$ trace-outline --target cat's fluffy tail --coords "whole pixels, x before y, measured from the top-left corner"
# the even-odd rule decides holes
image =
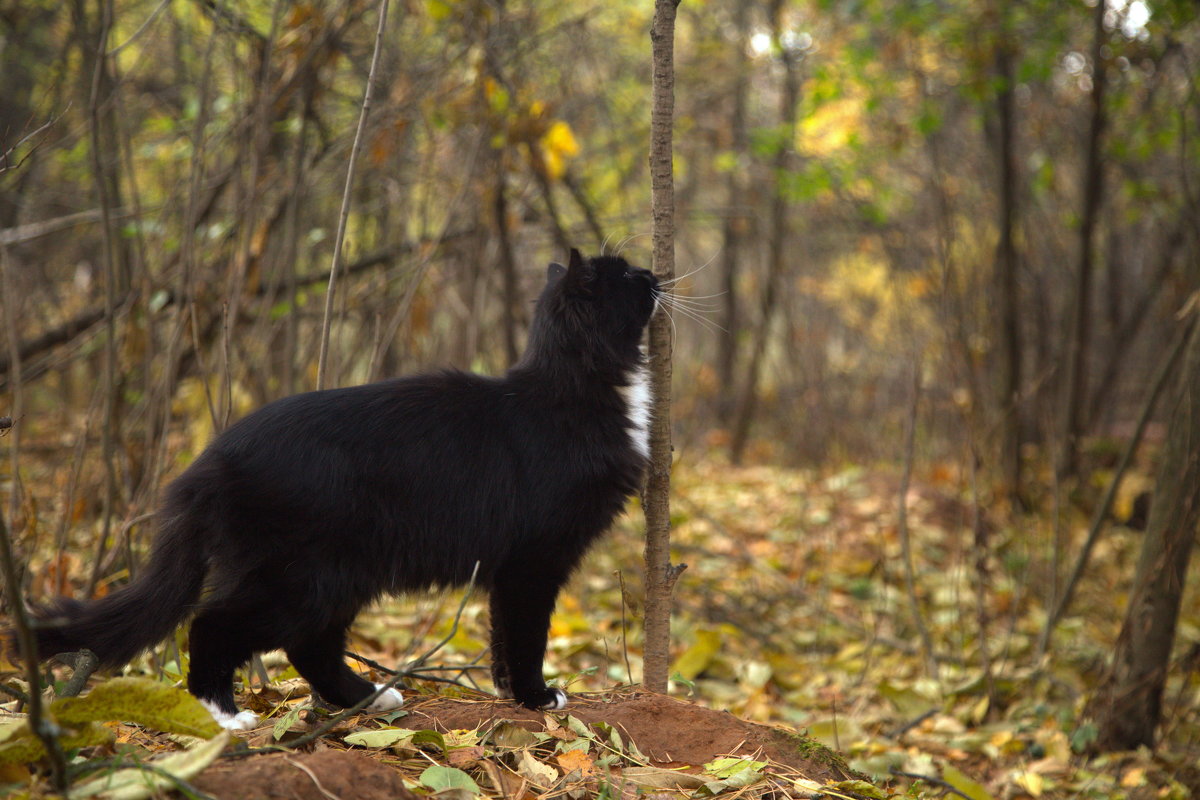
[[[62,598],[49,605],[35,609],[37,646],[40,659],[45,659],[61,653],[88,649],[95,653],[101,666],[112,667],[123,665],[145,650],[165,639],[195,607],[203,590],[206,568],[204,515],[194,502],[186,502],[178,493],[166,505],[149,560],[133,583],[97,600],[86,602]]]

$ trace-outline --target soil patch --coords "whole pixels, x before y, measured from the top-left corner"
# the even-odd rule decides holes
[[[547,731],[547,723],[562,731],[555,720],[569,714],[591,727],[604,722],[619,732],[626,747],[631,743],[654,765],[698,773],[703,765],[723,756],[746,756],[772,763],[772,771],[823,783],[858,778],[838,755],[813,740],[789,730],[747,722],[725,712],[716,711],[660,695],[635,690],[615,693],[573,694],[567,710],[560,712],[535,712],[481,693],[464,698],[408,697],[405,704],[406,715],[395,720],[396,727],[444,732],[455,730],[488,730],[504,720],[532,731]],[[341,745],[335,737],[317,744],[318,751],[309,753],[275,753],[219,761],[191,782],[200,790],[220,800],[327,800],[332,797],[360,800],[408,800],[416,796],[404,788],[400,770],[382,762],[395,757],[386,750],[334,750]],[[251,744],[268,744],[269,729],[248,736]],[[370,729],[374,724],[360,717],[350,727]]]
[[[191,782],[196,788],[220,800],[328,800],[331,796],[361,800],[416,800],[417,796],[407,789],[398,771],[360,753],[327,749],[314,753],[272,754],[220,762],[206,770]]]
[[[716,711],[658,694],[637,691],[599,694],[572,694],[567,710],[553,714],[570,714],[591,726],[604,721],[615,728],[657,765],[700,766],[722,756],[756,756],[791,768],[818,782],[845,780],[854,777],[839,756],[818,743],[789,730],[744,721],[727,712]],[[394,723],[407,728],[445,730],[488,728],[504,719],[531,730],[545,730],[545,713],[522,708],[511,702],[494,699],[468,700],[441,697],[414,698],[405,705],[408,715]]]

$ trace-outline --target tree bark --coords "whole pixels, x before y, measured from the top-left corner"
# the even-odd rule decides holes
[[[672,589],[681,568],[670,564],[670,472],[672,451],[670,404],[671,400],[672,348],[670,320],[664,312],[652,318],[649,335],[650,384],[653,398],[650,433],[650,461],[643,501],[646,526],[645,564],[646,572],[643,683],[651,691],[666,693],[670,658],[670,622]],[[653,70],[650,157],[652,208],[653,271],[661,283],[674,279],[674,191],[672,162],[674,95],[673,47],[675,18],[679,0],[656,0],[651,33]]]
[[[511,366],[517,362],[519,355],[517,328],[518,328],[517,311],[520,306],[518,272],[508,224],[509,215],[508,208],[506,179],[502,153],[497,164],[496,182],[494,188],[493,209],[495,221],[504,301],[503,316],[503,330],[507,364]]]
[[[780,98],[780,118],[783,135],[772,163],[772,199],[770,217],[769,257],[766,280],[761,302],[761,314],[745,374],[731,437],[730,456],[734,464],[741,463],[749,438],[750,428],[756,413],[758,397],[757,386],[761,372],[771,325],[778,303],[778,296],[786,263],[789,203],[783,191],[782,175],[788,168],[795,141],[800,84],[798,66],[799,54],[783,42],[783,12],[787,0],[773,0],[770,7],[773,46],[780,55],[784,69],[784,83]]]
[[[1098,745],[1107,750],[1130,750],[1140,746],[1152,747],[1161,712],[1162,700],[1190,555],[1200,522],[1200,325],[1193,325],[1169,421],[1165,447],[1157,473],[1154,497],[1127,611],[1116,645],[1110,672],[1092,705],[1100,727]],[[1200,300],[1200,294],[1193,296],[1193,304]]]
[[[727,213],[724,221],[721,276],[722,302],[721,322],[724,332],[720,339],[717,368],[718,385],[717,412],[719,419],[726,424],[731,420],[735,406],[737,339],[741,322],[737,297],[737,280],[741,259],[741,245],[752,217],[744,211],[748,194],[741,163],[748,149],[747,112],[747,96],[749,92],[749,60],[747,49],[750,0],[739,0],[734,11],[734,19],[736,52],[734,58],[733,107],[730,119],[730,149],[737,162],[727,173]]]
[[[995,75],[1000,84],[996,97],[998,124],[997,150],[1000,188],[999,233],[995,271],[998,304],[996,326],[1001,349],[998,392],[998,406],[1001,416],[1001,462],[1003,477],[1011,497],[1021,503],[1020,420],[1019,400],[1022,364],[1022,346],[1019,323],[1018,270],[1015,231],[1018,209],[1015,152],[1015,115],[1013,50],[1016,44],[1009,30],[1007,6],[1001,5],[997,10],[997,40],[995,44]]]
[[[1083,205],[1080,229],[1080,247],[1071,330],[1068,339],[1061,432],[1062,439],[1058,470],[1060,476],[1074,475],[1078,468],[1079,440],[1083,433],[1084,407],[1088,382],[1087,360],[1091,333],[1091,299],[1095,254],[1094,236],[1104,192],[1104,169],[1102,161],[1102,148],[1107,119],[1105,104],[1107,86],[1104,52],[1106,37],[1103,19],[1107,9],[1107,3],[1098,3],[1094,12],[1094,37],[1092,55],[1092,110],[1083,180]]]

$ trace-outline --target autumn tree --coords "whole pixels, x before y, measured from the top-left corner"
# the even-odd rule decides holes
[[[667,689],[670,635],[671,595],[680,568],[670,563],[670,475],[672,459],[671,401],[672,349],[670,322],[662,313],[652,319],[649,337],[650,383],[653,399],[650,433],[650,461],[644,495],[646,526],[646,589],[644,683],[650,690],[665,693]],[[674,111],[674,52],[675,18],[679,0],[656,0],[651,34],[653,70],[650,154],[653,217],[654,273],[664,288],[674,281],[674,193],[672,159]]]
[[[1163,698],[1192,548],[1200,527],[1200,326],[1195,323],[1198,294],[1192,299],[1192,328],[1171,407],[1162,457],[1159,465],[1150,514],[1121,631],[1117,639],[1110,670],[1091,707],[1099,722],[1099,746],[1107,750],[1131,750],[1142,746],[1153,747],[1163,708]]]

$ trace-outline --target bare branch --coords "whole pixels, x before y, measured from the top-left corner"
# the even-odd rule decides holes
[[[60,114],[52,118],[19,140],[11,147],[0,154],[0,174],[17,169],[40,147],[44,138],[36,143],[15,163],[11,163],[12,156],[25,143],[49,130],[64,114]]]
[[[369,116],[372,91],[375,80],[390,0],[380,0],[378,23],[373,52],[357,128],[350,154],[331,266],[320,340],[316,389],[324,389],[326,380],[329,336],[338,271],[342,257],[342,249],[348,217],[356,163],[362,147],[367,120]]]

